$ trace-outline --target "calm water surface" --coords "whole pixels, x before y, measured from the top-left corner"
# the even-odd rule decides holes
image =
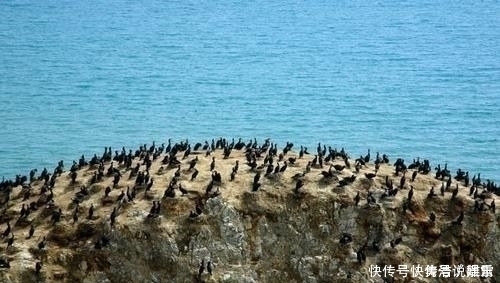
[[[338,1],[244,1],[117,1],[0,1],[0,174],[10,178],[18,173],[27,174],[31,168],[54,167],[60,158],[68,164],[82,154],[101,153],[104,146],[136,148],[139,144],[187,138],[195,142],[218,136],[264,139],[269,136],[282,145],[288,140],[313,147],[319,141],[338,147],[344,147],[354,155],[365,154],[367,148],[410,160],[417,156],[430,159],[433,164],[448,162],[452,170],[462,167],[482,176],[500,181],[500,11],[499,1]]]

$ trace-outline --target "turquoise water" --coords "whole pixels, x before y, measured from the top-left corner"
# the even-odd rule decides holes
[[[11,177],[18,173],[27,174],[31,168],[54,167],[60,159],[70,162],[81,154],[101,153],[105,146],[136,148],[139,144],[187,138],[194,142],[220,136],[264,139],[269,136],[282,145],[288,140],[315,148],[317,140],[338,147],[344,147],[355,156],[366,153],[367,148],[410,160],[417,156],[430,159],[432,165],[447,162],[453,171],[460,167],[474,173],[481,172],[483,178],[500,179],[500,3],[495,1],[278,1],[158,1],[0,1],[0,8],[0,175]]]

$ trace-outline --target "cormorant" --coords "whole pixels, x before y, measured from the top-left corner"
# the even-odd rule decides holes
[[[29,239],[33,236],[35,229],[34,230],[34,225],[32,224],[31,223],[30,228],[27,239]]]
[[[358,191],[354,199],[355,203],[356,207],[357,206],[360,200],[360,195],[359,191]]]
[[[207,270],[210,275],[212,275],[212,266],[211,261],[208,261],[207,264]]]
[[[38,276],[40,273],[42,267],[42,263],[39,261],[37,261],[35,265],[35,274]]]
[[[203,273],[205,268],[204,259],[203,259],[199,267],[198,275],[199,279]]]
[[[402,237],[399,237],[395,239],[390,241],[390,244],[392,248],[395,248],[398,244],[402,242]]]
[[[435,222],[436,218],[436,216],[434,212],[430,212],[432,213],[430,214],[429,218],[431,222]]]
[[[460,214],[457,218],[458,219],[453,220],[452,223],[452,224],[461,225],[462,222],[464,218],[464,213],[462,210]]]

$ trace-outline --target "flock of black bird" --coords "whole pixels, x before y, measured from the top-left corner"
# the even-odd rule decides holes
[[[112,178],[113,186],[107,186],[104,190],[103,205],[115,205],[109,217],[110,226],[115,225],[118,214],[124,203],[131,203],[143,189],[145,198],[153,202],[147,218],[155,218],[161,215],[161,200],[156,200],[150,193],[154,184],[150,171],[153,162],[165,153],[157,174],[162,174],[172,169],[176,169],[172,178],[164,192],[162,199],[175,198],[178,190],[182,195],[193,194],[199,195],[194,200],[194,210],[190,211],[188,218],[194,219],[203,214],[204,202],[209,198],[220,196],[219,188],[224,181],[220,173],[216,169],[217,158],[213,157],[210,164],[211,180],[207,185],[203,196],[182,186],[181,177],[187,171],[181,171],[182,161],[194,155],[188,162],[188,180],[192,181],[196,179],[201,169],[196,168],[201,152],[207,157],[217,150],[222,150],[224,160],[229,158],[234,150],[244,152],[248,170],[255,173],[250,190],[257,193],[262,186],[262,178],[280,178],[289,166],[296,166],[297,160],[311,155],[306,147],[301,146],[297,156],[287,156],[294,145],[288,142],[282,150],[278,150],[278,146],[267,139],[260,145],[255,138],[245,144],[241,139],[237,142],[221,138],[203,143],[197,143],[192,147],[188,140],[173,144],[169,138],[167,145],[142,145],[134,152],[123,148],[119,151],[112,151],[111,147],[106,147],[101,157],[94,155],[89,162],[82,154],[78,162],[74,161],[69,171],[70,185],[76,185],[80,174],[87,170],[94,171],[88,182],[80,186],[72,201],[76,208],[71,212],[73,223],[79,222],[80,204],[90,198],[92,185],[101,182],[107,178]],[[34,222],[28,218],[35,211],[42,210],[44,215],[50,216],[49,223],[53,226],[58,224],[65,213],[55,201],[53,189],[57,180],[64,172],[64,162],[60,161],[51,174],[45,167],[39,176],[36,169],[31,170],[29,176],[17,175],[14,180],[3,180],[0,184],[0,222],[6,226],[0,237],[7,238],[7,252],[14,244],[16,239],[13,229],[27,223],[30,227],[26,239],[32,238],[36,233]],[[369,149],[367,155],[354,159],[354,164],[350,163],[351,158],[344,149],[338,150],[318,144],[314,157],[308,161],[303,172],[295,174],[292,178],[296,183],[291,192],[299,198],[307,194],[305,176],[314,169],[319,171],[325,181],[337,182],[337,188],[346,187],[360,177],[372,182],[379,175],[380,164],[389,164],[389,157],[384,154],[380,156],[378,152],[374,160],[372,160]],[[432,186],[427,198],[444,197],[445,192],[452,191],[451,201],[456,198],[459,188],[458,183],[462,183],[464,187],[470,187],[469,195],[475,199],[474,212],[489,211],[495,212],[494,200],[486,204],[492,193],[500,196],[500,186],[489,180],[482,182],[480,173],[470,178],[469,173],[459,169],[453,178],[446,164],[442,169],[440,164],[435,169],[435,178],[443,182],[438,195]],[[410,180],[414,181],[419,174],[427,175],[432,171],[430,161],[417,159],[407,166],[403,159],[398,159],[393,163],[394,177],[385,176],[385,187],[380,199],[392,197],[405,188],[408,170],[413,170]],[[134,186],[123,191],[115,198],[110,197],[110,192],[118,187],[126,171],[130,180],[135,178]],[[14,204],[11,196],[19,186],[22,197],[22,207],[16,217],[6,213]],[[403,203],[403,211],[413,212],[413,200],[414,188],[410,186],[407,199]],[[103,234],[95,243],[95,249],[102,249],[109,245],[111,240],[109,235]],[[203,260],[200,264],[198,278],[206,269],[211,275],[213,266],[210,261],[206,264]],[[357,252],[357,258],[360,263],[366,260],[365,249],[369,246],[367,241]],[[237,178],[240,164],[236,161],[229,177],[230,182]],[[342,245],[353,241],[353,236],[344,232],[339,241]],[[372,205],[378,202],[370,189],[366,198],[367,205]],[[92,220],[97,218],[94,214],[95,206],[91,204],[85,219]],[[10,268],[10,261],[4,255],[0,260],[0,268]],[[360,175],[360,170],[367,167],[373,161],[375,171]],[[34,273],[39,275],[44,263],[40,260],[35,263]],[[353,168],[351,176],[339,178],[341,171]],[[44,235],[37,248],[42,252],[46,247],[46,239]],[[464,218],[464,211],[451,223],[460,225]],[[390,241],[390,246],[394,248],[403,240],[399,237]],[[359,191],[354,198],[354,205],[359,206],[361,199]],[[373,241],[370,246],[375,251],[381,250],[378,242]],[[37,193],[31,184],[42,184]],[[437,216],[432,212],[429,220],[434,223]],[[399,184],[393,184],[393,178],[399,178]],[[452,189],[452,179],[457,183]],[[332,164],[337,160],[342,164]],[[13,228],[11,221],[16,221]]]

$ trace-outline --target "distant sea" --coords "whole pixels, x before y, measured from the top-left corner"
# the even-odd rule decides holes
[[[282,146],[288,141],[315,149],[318,141],[338,148],[343,147],[355,157],[368,151],[387,153],[392,160],[402,156],[409,164],[413,158],[430,159],[432,166],[447,163],[452,172],[459,168],[481,175],[482,179],[500,180],[500,1],[387,1],[223,1],[78,1],[60,0],[26,1],[10,0],[0,2],[0,177],[12,178],[17,174],[28,174],[32,168],[53,170],[59,160],[64,160],[67,167],[83,153],[90,157],[95,153],[102,154],[104,146],[135,148],[144,143],[174,141],[187,138],[194,143],[221,136],[248,139],[256,137],[260,142],[269,137]]]

